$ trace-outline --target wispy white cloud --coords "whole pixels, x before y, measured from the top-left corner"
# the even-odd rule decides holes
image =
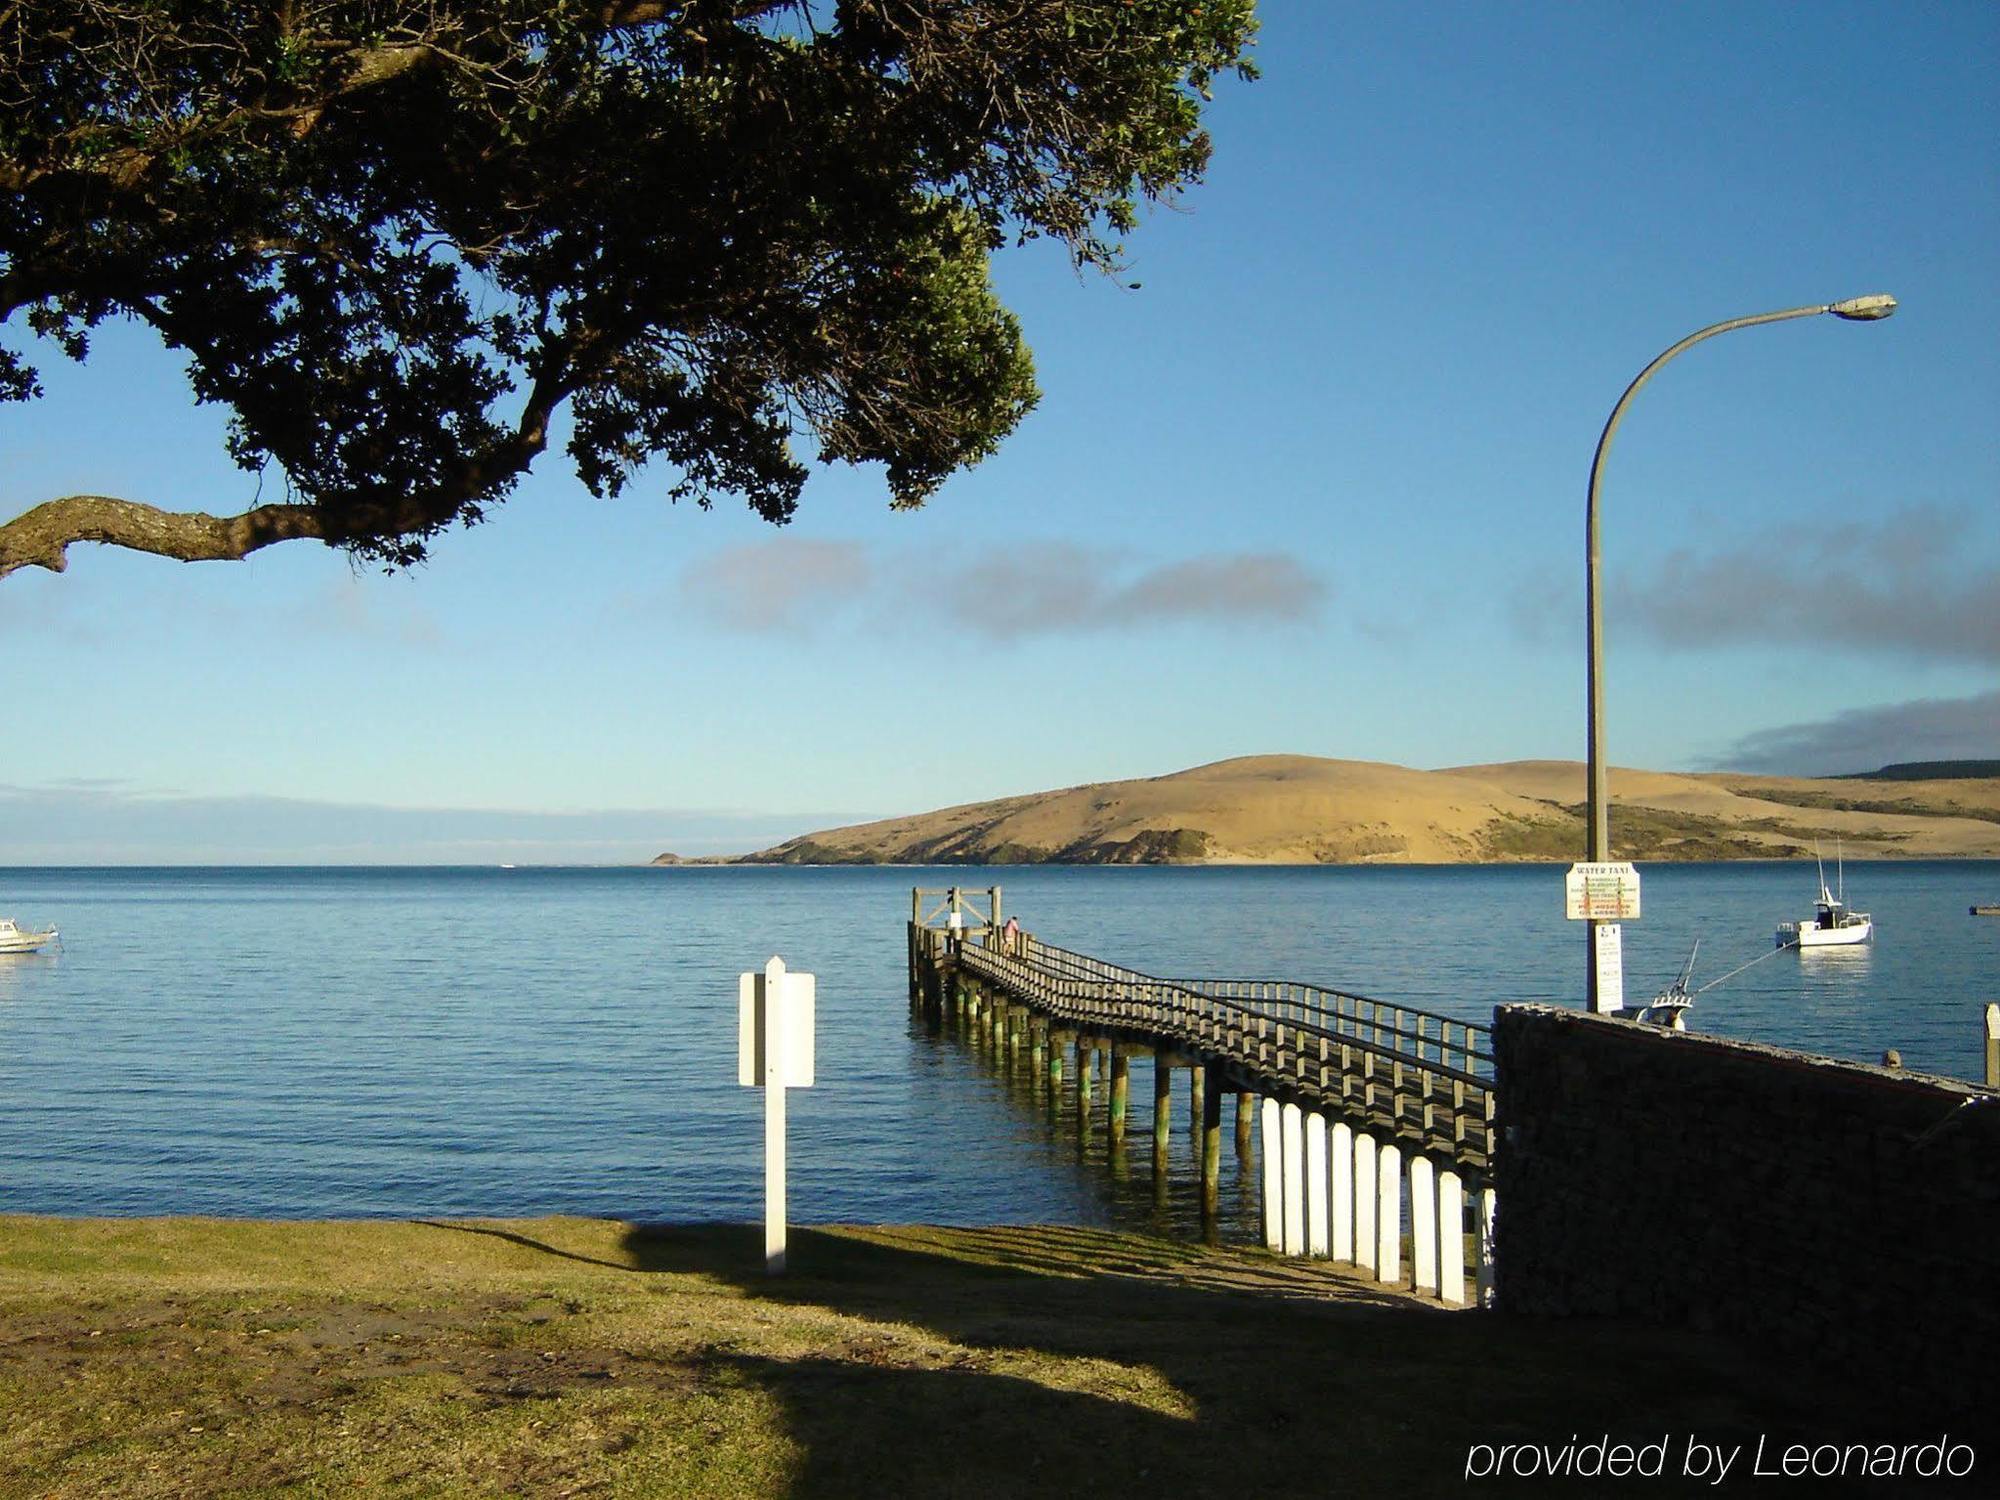
[[[1278,553],[1214,554],[1136,569],[1113,555],[1058,543],[1025,545],[949,573],[938,599],[951,620],[993,639],[1126,628],[1154,623],[1203,622],[1221,625],[1297,622],[1314,616],[1327,595],[1326,586],[1293,559]]]
[[[1106,576],[1117,564],[1113,555],[1060,542],[1019,544],[970,562],[944,568],[931,595],[932,604],[953,624],[994,639],[1009,639],[1034,634],[1062,632],[1101,626]]]
[[[2000,662],[2000,564],[1968,562],[1960,546],[1970,518],[1933,507],[1913,507],[1873,518],[1771,532],[1729,550],[1702,554],[1690,549],[1675,551],[1627,585],[1621,611],[1662,643],[1691,648],[1756,641],[1813,644],[1934,661]]]
[[[732,548],[685,567],[679,581],[680,602],[722,628],[752,634],[790,634],[860,601],[876,584],[876,567],[861,543],[781,536]]]
[[[1873,770],[1895,763],[1943,760],[2000,758],[2000,690],[1961,698],[1929,699],[1844,711],[1824,720],[1776,727],[1749,734],[1709,761],[1711,768],[1776,774],[1831,775]]]
[[[1621,635],[1631,631],[1668,647],[1690,649],[1782,645],[1826,648],[1842,655],[1875,655],[1923,662],[1984,664],[2000,661],[2000,565],[1984,540],[1989,527],[1969,514],[1939,507],[1910,506],[1869,517],[1778,527],[1720,546],[1679,548],[1638,569],[1609,569],[1606,610]],[[1518,586],[1508,607],[1520,635],[1538,642],[1569,640],[1582,613],[1581,581],[1546,570]]]
[[[1185,623],[1225,626],[1298,622],[1317,615],[1329,593],[1325,583],[1287,555],[1267,552],[1217,553],[1151,564],[1111,551],[1056,541],[1025,541],[983,556],[927,558],[921,595],[890,591],[906,570],[885,562],[860,543],[776,538],[719,554],[685,569],[679,583],[680,600],[722,628],[749,633],[788,633],[838,620],[874,628],[923,608],[950,625],[994,641]]]

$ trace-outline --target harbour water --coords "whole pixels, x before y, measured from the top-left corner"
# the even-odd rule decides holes
[[[791,1097],[791,1201],[796,1221],[1068,1222],[1186,1230],[1198,1216],[1180,1098],[1172,1178],[1163,1197],[1150,1178],[1147,1086],[1134,1079],[1135,1146],[1128,1162],[1046,1105],[1024,1072],[1011,1078],[908,1014],[903,963],[910,886],[1004,886],[1006,909],[1044,939],[1163,975],[1303,979],[1480,1021],[1507,1000],[1577,1003],[1584,967],[1583,926],[1563,920],[1560,867],[1487,868],[529,869],[0,869],[0,913],[63,927],[60,951],[0,961],[0,1212],[288,1216],[586,1214],[669,1221],[752,1220],[760,1211],[760,1099],[735,1083],[736,975],[776,953],[819,976],[818,1086]],[[2000,862],[1849,863],[1846,892],[1878,925],[1871,948],[1766,957],[1700,998],[1691,1027],[1871,1061],[1895,1046],[1909,1068],[1977,1077],[1982,1004],[2000,997],[2000,920],[1969,917],[1969,904],[2000,899]],[[1636,1004],[1671,979],[1698,934],[1696,987],[1770,951],[1777,923],[1811,915],[1812,866],[1737,863],[1646,867],[1643,918],[1625,926],[1628,999]],[[1223,1206],[1228,1229],[1247,1233],[1251,1207],[1226,1159]]]

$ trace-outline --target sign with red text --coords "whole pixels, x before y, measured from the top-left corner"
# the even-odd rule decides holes
[[[1632,863],[1581,862],[1571,866],[1566,877],[1566,917],[1571,920],[1624,921],[1640,918],[1640,876]]]

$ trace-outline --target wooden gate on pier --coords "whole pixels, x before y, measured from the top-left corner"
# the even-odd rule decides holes
[[[1205,1217],[1216,1214],[1223,1102],[1233,1094],[1238,1150],[1258,1144],[1262,1235],[1272,1251],[1352,1262],[1388,1285],[1410,1285],[1453,1306],[1467,1303],[1467,1241],[1480,1301],[1490,1301],[1494,1090],[1490,1028],[1309,984],[1285,981],[1164,979],[1049,944],[1001,920],[1001,890],[915,889],[908,928],[911,1006],[940,1017],[961,1016],[986,1029],[998,1047],[1026,1050],[1060,1091],[1065,1057],[1073,1052],[1077,1107],[1087,1120],[1097,1058],[1106,1061],[1107,1117],[1115,1141],[1125,1134],[1130,1057],[1150,1054],[1154,1063],[1154,1171],[1165,1173],[1173,1068],[1188,1069]],[[1410,1252],[1406,1277],[1403,1252],[1406,1217]]]

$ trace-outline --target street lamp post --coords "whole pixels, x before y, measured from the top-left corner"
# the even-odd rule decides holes
[[[1888,294],[1872,294],[1830,304],[1813,305],[1728,320],[1700,330],[1667,349],[1640,372],[1614,406],[1597,445],[1589,476],[1586,533],[1587,556],[1588,678],[1588,861],[1599,862],[1610,860],[1608,820],[1607,765],[1604,752],[1602,634],[1599,587],[1599,500],[1602,469],[1613,437],[1630,401],[1658,370],[1681,352],[1711,337],[1745,327],[1825,314],[1856,322],[1885,319],[1896,310],[1896,300]],[[1608,1008],[1600,1002],[1596,956],[1600,920],[1587,922],[1588,1009],[1595,1012]]]

